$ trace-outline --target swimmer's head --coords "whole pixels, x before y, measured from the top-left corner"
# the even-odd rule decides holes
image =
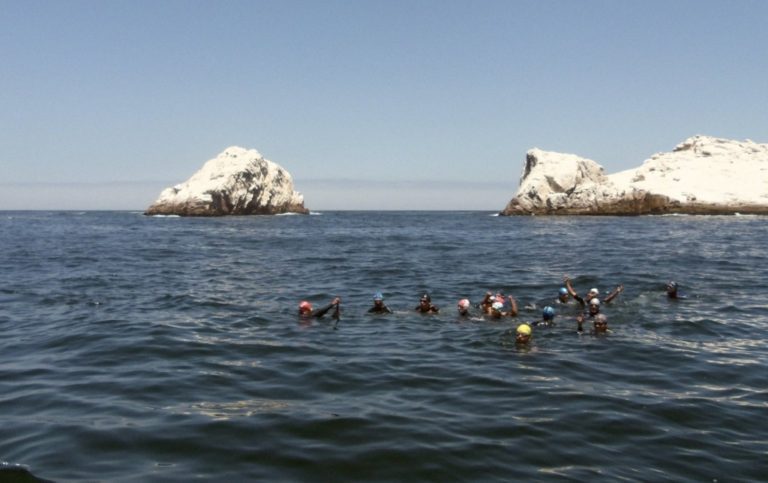
[[[598,296],[599,294],[599,290],[596,288],[591,288],[588,293],[588,298],[593,298]]]
[[[546,306],[543,310],[542,316],[544,321],[550,321],[554,319],[555,314],[555,310],[550,306]]]
[[[383,296],[381,292],[378,292],[374,294],[373,298],[374,302],[379,302],[383,301]]]
[[[667,292],[668,292],[672,293],[677,291],[678,285],[675,281],[669,281],[666,288]]]
[[[299,313],[302,314],[308,314],[312,312],[312,306],[310,302],[306,301],[301,301],[299,305]]]
[[[498,301],[496,301],[491,305],[491,309],[495,312],[501,312],[503,308],[504,304]]]
[[[589,311],[591,314],[595,314],[599,312],[600,308],[600,300],[596,298],[592,298],[589,302]]]
[[[470,302],[469,300],[465,298],[460,300],[457,305],[460,310],[467,310],[470,306]]]
[[[424,304],[428,304],[431,303],[431,298],[429,294],[426,293],[422,295],[420,299],[420,303]]]
[[[527,343],[530,339],[532,335],[532,330],[530,325],[523,323],[518,326],[516,330],[516,342],[521,343]]]
[[[594,328],[596,332],[607,332],[607,326],[608,322],[607,317],[603,314],[597,314],[594,318],[593,322]]]

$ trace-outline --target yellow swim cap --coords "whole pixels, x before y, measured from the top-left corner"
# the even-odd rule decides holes
[[[530,336],[532,332],[530,325],[523,323],[525,324],[520,324],[517,328],[517,334],[520,334]]]

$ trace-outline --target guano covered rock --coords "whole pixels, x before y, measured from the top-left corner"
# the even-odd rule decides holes
[[[215,216],[236,215],[258,215],[292,213],[305,214],[309,212],[304,206],[303,196],[294,190],[292,177],[286,170],[277,164],[264,158],[257,150],[232,146],[228,148],[215,158],[208,161],[185,182],[163,190],[158,199],[146,210],[145,215]]]

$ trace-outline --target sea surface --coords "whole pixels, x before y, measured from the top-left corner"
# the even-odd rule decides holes
[[[135,212],[0,212],[0,466],[0,481],[110,481],[766,481],[768,477],[768,220],[763,217],[496,217],[487,212],[325,212],[307,216],[201,218],[147,217]],[[577,305],[556,305],[556,326],[536,329],[529,345],[515,345],[514,330],[520,322],[538,320],[542,307],[552,303],[566,273],[579,293],[597,287],[604,293],[623,283],[626,291],[604,309],[612,332],[604,336],[576,333]],[[488,290],[515,296],[521,314],[500,321],[456,316],[456,302],[464,296],[477,303]],[[305,298],[319,307],[341,296],[341,318],[297,319],[297,303]],[[376,316],[365,313],[379,290],[395,314]],[[412,310],[426,291],[441,311],[425,317]],[[688,299],[668,301],[663,290],[668,280],[676,280]]]

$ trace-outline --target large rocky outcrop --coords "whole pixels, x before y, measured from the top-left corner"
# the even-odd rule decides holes
[[[162,191],[158,199],[144,213],[150,215],[211,216],[295,213],[309,213],[303,203],[303,196],[294,190],[292,176],[279,165],[266,159],[255,149],[248,150],[238,147],[230,147],[213,159],[206,162],[201,169],[185,182]]]
[[[703,136],[695,136],[678,145],[672,152],[656,154],[644,162],[641,167],[606,176],[601,166],[594,161],[576,156],[533,149],[528,152],[518,192],[501,213],[507,215],[546,214],[551,215],[630,215],[670,213],[715,214],[749,213],[768,214],[768,144],[760,144],[750,141],[736,141]]]

